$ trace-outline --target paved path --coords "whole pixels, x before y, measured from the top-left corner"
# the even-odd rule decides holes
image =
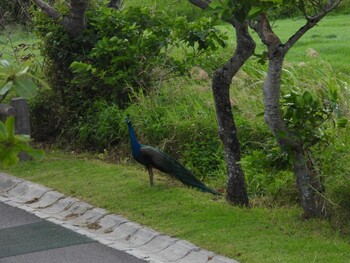
[[[123,263],[139,263],[143,262],[158,263],[239,263],[236,261],[200,248],[186,241],[168,236],[138,224],[118,215],[110,214],[104,209],[94,207],[78,199],[66,196],[49,188],[20,179],[0,172],[0,263],[8,263],[12,262],[21,263],[42,263],[46,262],[55,263],[106,263],[110,262]]]

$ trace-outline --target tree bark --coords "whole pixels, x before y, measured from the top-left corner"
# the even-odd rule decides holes
[[[227,198],[229,202],[239,205],[248,205],[249,203],[244,173],[239,162],[241,158],[240,150],[240,146],[237,134],[237,129],[234,120],[229,91],[232,78],[254,52],[256,46],[254,41],[248,33],[248,25],[244,22],[242,23],[234,19],[232,23],[236,31],[237,43],[236,51],[229,61],[221,68],[214,72],[212,83],[212,89],[214,97],[217,117],[218,121],[220,138],[222,141],[224,149],[227,169]]]
[[[294,160],[294,173],[296,178],[296,182],[299,193],[300,202],[303,209],[305,217],[326,217],[326,202],[322,194],[323,188],[319,176],[311,164],[308,165],[308,159],[303,148],[303,144],[293,139],[293,136],[286,126],[281,115],[280,100],[280,86],[284,58],[290,47],[282,44],[280,40],[271,29],[268,19],[266,14],[262,14],[252,26],[268,49],[268,59],[269,61],[267,77],[263,85],[264,104],[265,110],[264,114],[265,120],[282,150],[289,152]]]
[[[88,4],[88,0],[70,0],[70,13],[67,15],[62,17],[62,16],[58,11],[42,0],[33,0],[41,9],[42,11],[58,23],[62,25],[66,30],[71,37],[76,37],[80,35],[84,31],[86,27],[85,18],[85,12]]]
[[[212,0],[189,0],[189,2],[198,7],[202,9],[206,9],[207,8],[211,1]]]
[[[123,1],[124,0],[110,0],[107,6],[111,8],[113,8],[119,10],[121,8]]]
[[[300,202],[303,209],[305,218],[320,217],[327,217],[326,202],[322,194],[324,191],[324,189],[318,174],[311,164],[308,162],[307,157],[305,153],[301,147],[293,148],[294,160],[294,173],[296,177],[296,182],[297,186],[300,196]]]

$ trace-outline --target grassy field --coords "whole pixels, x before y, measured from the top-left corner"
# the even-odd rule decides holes
[[[316,220],[304,220],[300,217],[301,211],[298,207],[265,207],[255,204],[249,209],[244,209],[230,206],[222,197],[216,197],[185,187],[161,175],[156,173],[154,189],[149,187],[147,174],[140,166],[108,164],[94,158],[90,155],[80,155],[64,152],[51,152],[47,154],[45,161],[21,163],[17,166],[6,171],[14,175],[51,187],[68,195],[75,196],[95,205],[125,216],[130,219],[176,237],[188,240],[200,246],[243,262],[251,263],[274,262],[323,262],[346,263],[350,257],[350,246],[348,238],[341,237],[339,233],[332,228],[328,221]]]
[[[308,59],[306,55],[307,49],[311,48],[317,51],[322,59],[330,63],[334,70],[342,74],[350,74],[350,50],[347,45],[350,41],[350,15],[338,15],[336,16],[327,16],[316,26],[308,31],[290,50],[286,57],[286,61],[294,63],[303,62]],[[280,38],[283,43],[287,41],[300,27],[304,25],[305,20],[301,19],[286,19],[284,20],[278,20],[273,23],[273,29]],[[260,53],[266,48],[258,37],[255,32],[251,32],[257,44],[256,53]],[[223,26],[223,29],[228,31],[230,36],[230,45],[234,40],[234,32],[231,28],[231,26]]]

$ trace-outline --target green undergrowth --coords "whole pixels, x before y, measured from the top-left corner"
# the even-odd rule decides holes
[[[346,262],[350,256],[350,246],[348,238],[342,236],[332,228],[330,222],[323,220],[303,220],[300,216],[302,212],[297,206],[279,207],[268,208],[253,199],[251,208],[240,208],[231,206],[221,197],[212,196],[184,186],[170,179],[162,174],[156,173],[154,188],[149,188],[148,174],[137,165],[120,165],[108,164],[99,160],[90,154],[76,154],[51,150],[47,152],[45,161],[25,162],[5,171],[9,173],[31,181],[45,185],[68,195],[80,198],[96,206],[104,208],[110,212],[120,214],[134,221],[170,235],[193,242],[197,245],[238,260],[243,263],[282,262],[337,262],[341,263]]]

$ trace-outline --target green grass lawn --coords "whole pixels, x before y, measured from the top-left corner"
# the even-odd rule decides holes
[[[298,63],[307,60],[306,51],[308,48],[312,48],[318,52],[321,59],[328,61],[332,66],[335,71],[350,75],[350,50],[349,46],[350,40],[350,15],[338,15],[336,16],[328,16],[321,20],[319,24],[310,30],[291,48],[286,57],[286,61],[294,63]],[[287,19],[285,20],[279,20],[272,23],[273,29],[284,44],[306,21],[302,19]],[[260,53],[266,49],[255,32],[251,32],[257,44],[256,53]],[[222,26],[229,32],[230,38],[230,46],[234,41],[234,31],[230,28],[233,26]]]
[[[183,186],[160,174],[156,174],[154,187],[150,189],[147,174],[139,165],[119,165],[107,164],[88,155],[77,155],[64,152],[48,152],[44,161],[25,162],[5,171],[9,173],[53,188],[68,195],[77,197],[97,206],[104,208],[111,212],[123,215],[130,219],[170,235],[188,240],[202,247],[241,261],[250,263],[273,262],[348,262],[350,255],[350,249],[349,238],[341,237],[331,226],[327,220],[303,220],[300,216],[302,212],[299,207],[278,207],[270,208],[255,206],[249,209],[230,206],[223,198],[210,195]]]

